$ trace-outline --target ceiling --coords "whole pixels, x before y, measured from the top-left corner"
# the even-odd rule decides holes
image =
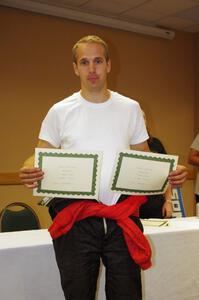
[[[147,32],[141,32],[147,34],[148,28],[153,30],[158,33],[158,30],[167,30],[167,36],[170,30],[171,31],[179,30],[194,33],[199,32],[199,0],[0,0],[0,4],[5,6],[17,8],[66,18],[113,27],[129,30],[137,27],[138,31],[142,29]],[[132,29],[131,31],[137,31]]]

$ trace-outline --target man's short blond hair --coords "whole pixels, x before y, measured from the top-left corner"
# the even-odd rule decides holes
[[[74,63],[77,63],[77,50],[80,44],[87,43],[94,43],[102,45],[104,49],[104,53],[106,61],[108,61],[110,59],[109,50],[107,43],[102,39],[98,36],[94,35],[83,36],[79,41],[78,40],[75,44],[72,49],[72,59]]]

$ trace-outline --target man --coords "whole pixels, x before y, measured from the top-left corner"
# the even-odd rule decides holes
[[[188,159],[188,162],[192,165],[197,167],[197,175],[195,185],[195,195],[196,203],[199,203],[199,133],[195,138],[190,148]]]
[[[131,149],[143,151],[149,151],[147,143],[148,136],[140,108],[137,102],[107,89],[107,76],[112,68],[107,45],[101,38],[94,36],[85,36],[73,46],[73,63],[74,71],[80,80],[81,90],[53,106],[48,113],[42,124],[39,139],[38,147],[51,148],[61,148],[78,151],[103,151],[103,159],[99,197],[99,201],[109,208],[114,207],[118,208],[126,202],[128,197],[108,190],[108,185],[115,156],[117,151],[123,149]],[[95,217],[91,216],[75,223],[68,233],[54,239],[53,242],[57,261],[60,272],[63,291],[67,300],[95,300],[96,285],[101,257],[106,269],[106,295],[108,300],[138,300],[142,299],[140,267],[130,255],[121,229],[115,220],[108,218]],[[24,166],[20,171],[20,178],[27,187],[33,188],[37,186],[37,182],[43,178],[44,174],[42,170],[33,167],[33,157],[26,161]],[[67,214],[73,205],[85,204],[84,200],[78,202],[73,199],[64,199],[56,198],[51,203],[49,210],[54,221],[63,216],[63,222],[67,221],[62,214]],[[180,184],[185,180],[186,172],[185,167],[181,167],[176,171],[172,172],[169,177],[171,184]],[[136,214],[130,220],[136,232],[141,224]]]

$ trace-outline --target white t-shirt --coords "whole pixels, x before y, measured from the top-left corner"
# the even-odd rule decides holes
[[[195,138],[191,146],[192,149],[199,151],[199,133]],[[197,172],[195,186],[195,194],[199,195],[199,168],[197,168]]]
[[[103,152],[103,157],[99,196],[100,201],[108,205],[112,205],[116,203],[120,194],[108,191],[112,169],[116,154],[120,150],[124,150],[129,149],[129,146],[143,142],[147,140],[148,136],[140,107],[138,102],[112,91],[110,98],[106,101],[102,103],[93,103],[86,100],[81,96],[80,92],[78,92],[52,106],[42,123],[39,138],[48,142],[55,147],[76,151],[99,151]]]

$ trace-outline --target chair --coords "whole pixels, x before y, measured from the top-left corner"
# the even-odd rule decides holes
[[[29,230],[40,229],[40,223],[38,218],[33,209],[26,204],[24,203],[19,202],[15,202],[8,205],[3,209],[0,215],[0,231],[3,232],[20,231],[25,230]]]

